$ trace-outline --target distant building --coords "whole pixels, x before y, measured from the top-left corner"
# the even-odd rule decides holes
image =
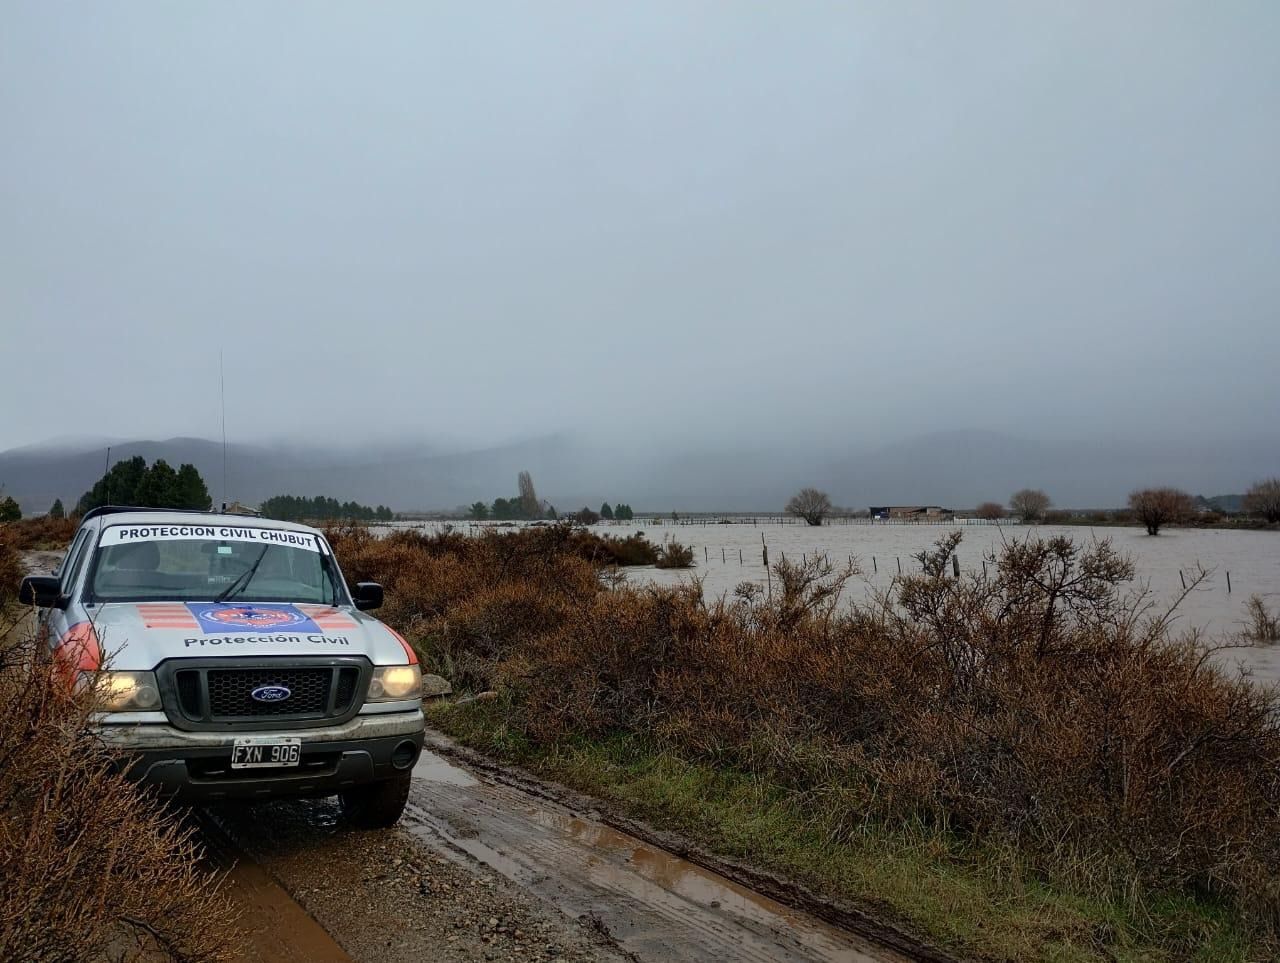
[[[936,506],[873,506],[868,509],[871,517],[877,519],[935,519],[939,520],[949,517],[954,514],[951,510]]]

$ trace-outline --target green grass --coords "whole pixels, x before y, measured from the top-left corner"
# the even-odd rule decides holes
[[[464,744],[601,799],[658,828],[678,832],[713,851],[792,878],[822,894],[850,901],[959,956],[1004,960],[1089,961],[1249,961],[1275,958],[1274,946],[1260,944],[1221,907],[1179,896],[1149,898],[1137,903],[1051,886],[1038,877],[1015,853],[999,847],[983,847],[945,830],[921,825],[886,826],[868,822],[852,834],[824,816],[820,800],[809,800],[759,778],[677,758],[632,735],[536,747],[505,722],[511,708],[501,702],[433,706],[428,712],[432,723]]]

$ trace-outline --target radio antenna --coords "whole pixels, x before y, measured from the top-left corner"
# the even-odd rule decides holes
[[[220,347],[219,357],[220,402],[221,412],[222,452],[222,505],[224,512],[227,504],[227,446],[225,404],[225,382],[223,358],[223,352]]]

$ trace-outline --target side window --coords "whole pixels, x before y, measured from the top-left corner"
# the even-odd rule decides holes
[[[84,560],[89,554],[88,547],[93,540],[94,531],[85,528],[80,534],[73,546],[61,571],[61,586],[64,593],[68,592],[73,588]]]
[[[76,556],[88,535],[87,530],[81,529],[52,573],[63,578],[63,587],[66,587],[65,575],[71,571],[71,562]]]

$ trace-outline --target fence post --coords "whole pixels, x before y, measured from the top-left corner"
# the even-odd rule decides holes
[[[1227,585],[1227,589],[1229,595],[1232,589],[1231,588],[1231,580],[1229,570],[1226,573]]]

